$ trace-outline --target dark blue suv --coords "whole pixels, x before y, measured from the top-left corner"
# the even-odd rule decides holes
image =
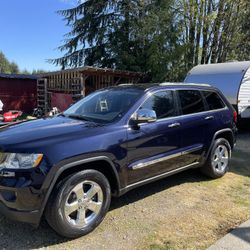
[[[0,212],[12,219],[38,225],[43,214],[53,229],[63,236],[73,238],[89,233],[102,221],[110,206],[111,196],[119,196],[136,187],[190,168],[200,168],[204,173],[213,178],[222,177],[228,169],[228,162],[235,143],[236,125],[237,114],[225,98],[218,90],[206,85],[171,83],[164,84],[122,85],[97,91],[79,101],[63,113],[52,118],[42,119],[0,128]]]

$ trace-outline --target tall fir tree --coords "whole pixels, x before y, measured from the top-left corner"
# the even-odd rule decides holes
[[[103,67],[117,68],[123,70],[140,71],[150,73],[154,81],[161,81],[165,80],[173,68],[174,62],[178,56],[176,56],[178,36],[178,29],[175,24],[174,20],[174,14],[171,7],[175,3],[171,0],[92,0],[86,1],[80,2],[77,7],[59,12],[64,18],[71,30],[66,36],[65,42],[59,49],[66,54],[62,57],[50,61],[58,65],[61,65],[63,69],[73,67],[77,67],[85,65]]]
[[[86,65],[144,72],[151,76],[152,81],[183,80],[188,70],[198,64],[224,62],[230,60],[245,60],[250,59],[248,54],[250,47],[249,36],[249,24],[250,16],[249,0],[83,0],[75,8],[59,11],[71,30],[66,36],[65,43],[59,48],[65,56],[51,61],[64,69]]]

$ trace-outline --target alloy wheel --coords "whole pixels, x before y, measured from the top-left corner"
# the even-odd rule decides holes
[[[103,192],[99,184],[93,181],[86,180],[78,184],[72,189],[67,198],[64,207],[64,214],[66,219],[69,224],[73,226],[78,228],[82,228],[87,226],[95,220],[101,210],[103,203]]]
[[[215,150],[212,159],[212,165],[215,170],[216,171],[220,173],[224,172],[228,165],[229,159],[229,153],[228,148],[224,145],[218,145],[218,146]]]

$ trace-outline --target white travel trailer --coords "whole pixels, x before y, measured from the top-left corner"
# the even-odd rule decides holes
[[[231,62],[214,64],[200,65],[194,67],[187,75],[185,79],[185,83],[207,83],[221,90],[226,97],[229,101],[236,109],[240,118],[250,118],[250,61],[244,61],[240,62]]]

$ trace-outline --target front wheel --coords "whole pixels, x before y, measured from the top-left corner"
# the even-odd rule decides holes
[[[76,238],[87,234],[94,230],[101,222],[104,218],[110,206],[111,194],[109,182],[103,174],[95,170],[85,170],[74,174],[60,182],[56,187],[51,196],[45,211],[46,219],[51,227],[59,234],[68,238]]]
[[[220,138],[215,141],[206,163],[202,166],[201,171],[206,175],[212,178],[219,178],[225,175],[225,174],[228,170],[229,166],[228,168],[229,161],[231,154],[231,147],[229,143],[226,139],[222,138]]]

